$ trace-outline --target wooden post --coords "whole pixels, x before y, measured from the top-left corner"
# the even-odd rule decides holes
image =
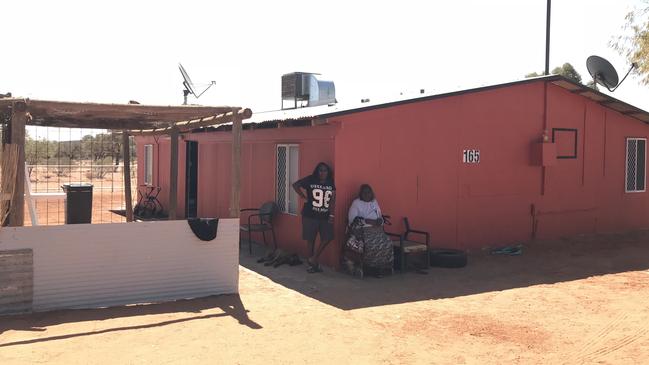
[[[170,177],[169,200],[169,220],[175,220],[177,217],[177,201],[178,179],[178,146],[179,132],[178,128],[175,127],[171,129],[170,135],[171,139],[170,164]]]
[[[233,109],[232,140],[232,155],[231,178],[230,218],[236,218],[240,217],[240,199],[241,177],[240,173],[241,171],[241,158],[242,120],[238,113],[238,109]]]
[[[132,222],[133,220],[132,198],[131,183],[130,160],[130,145],[129,134],[124,129],[122,136],[123,153],[123,157],[124,169],[123,168],[124,178],[125,200],[126,220],[128,222]]]
[[[10,139],[10,143],[18,145],[18,157],[16,171],[16,179],[13,196],[11,202],[9,217],[9,226],[24,226],[24,195],[25,173],[25,127],[28,117],[27,104],[23,101],[13,103],[12,114]]]

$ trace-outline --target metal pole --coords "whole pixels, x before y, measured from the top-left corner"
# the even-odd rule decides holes
[[[546,39],[545,62],[545,68],[544,75],[549,75],[550,73],[549,67],[550,47],[550,30],[551,8],[551,0],[547,0],[547,4],[546,25]]]

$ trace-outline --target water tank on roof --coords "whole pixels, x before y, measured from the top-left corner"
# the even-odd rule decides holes
[[[294,72],[282,76],[282,109],[289,109],[329,104],[336,103],[335,94],[335,86],[333,81],[318,80],[314,73]]]

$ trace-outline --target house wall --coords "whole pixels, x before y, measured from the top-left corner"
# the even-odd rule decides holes
[[[33,300],[24,302],[31,304],[30,308],[21,307],[17,309],[39,311],[66,308],[88,308],[172,300],[238,292],[239,255],[238,238],[238,221],[234,219],[220,219],[216,238],[211,241],[201,241],[192,232],[186,221],[179,221],[106,224],[97,225],[85,224],[27,227],[4,227],[0,232],[0,248],[6,252],[10,250],[31,250],[30,264],[33,271]],[[0,313],[17,307],[6,308],[7,303],[0,301]],[[22,270],[26,274],[32,270]]]
[[[413,227],[431,232],[433,246],[473,249],[583,233],[623,231],[649,227],[647,193],[625,193],[625,137],[647,137],[648,127],[644,124],[552,84],[539,81],[374,109],[329,118],[327,126],[270,129],[243,131],[242,207],[255,207],[275,197],[275,145],[279,143],[300,143],[300,176],[307,175],[320,159],[334,166],[337,189],[336,218],[335,226],[337,239],[325,253],[324,263],[337,266],[345,229],[347,210],[362,183],[372,184],[384,213],[392,216],[392,231],[403,232],[402,217],[408,217]],[[199,140],[199,216],[225,216],[228,212],[230,181],[230,133],[217,132],[188,135],[184,138]],[[542,167],[535,152],[546,128],[550,137],[553,128],[574,129],[577,133],[577,157],[573,159],[553,159],[551,166]],[[282,214],[278,220],[278,239],[282,247],[304,254],[299,217]],[[159,184],[165,188],[165,178],[168,174],[168,142],[162,139]],[[480,164],[466,164],[461,160],[464,149],[480,150]],[[559,153],[570,152],[574,144],[557,134],[556,149]],[[184,157],[181,157],[180,178],[184,184]],[[152,139],[138,138],[139,154],[143,143]]]
[[[384,213],[392,215],[396,231],[403,230],[402,217],[407,216],[413,226],[430,232],[434,246],[473,249],[488,246],[497,246],[530,240],[535,230],[537,238],[550,238],[581,233],[618,231],[649,227],[647,193],[625,193],[625,137],[647,137],[649,130],[646,125],[551,84],[547,88],[547,127],[551,134],[553,128],[577,129],[577,159],[557,159],[553,165],[543,168],[536,160],[533,146],[541,139],[544,129],[544,85],[540,82],[524,84],[353,114],[332,119],[341,128],[335,143],[338,191],[348,191],[348,196],[339,196],[339,202],[347,207],[361,182],[373,185]],[[480,149],[480,164],[462,163],[463,149]],[[555,145],[560,152],[570,148],[564,138]]]
[[[557,159],[557,164],[548,168],[546,176],[546,194],[539,200],[539,233],[541,237],[553,237],[580,233],[613,232],[647,228],[649,224],[648,210],[649,206],[649,197],[646,192],[625,193],[626,147],[626,138],[631,137],[647,138],[649,134],[649,127],[643,123],[573,94],[561,88],[551,88],[548,100],[550,126],[573,128],[578,130],[578,159]]]
[[[263,203],[276,200],[276,144],[299,144],[299,176],[309,175],[318,162],[323,161],[333,166],[335,126],[318,126],[316,127],[305,127],[244,130],[242,135],[241,192],[241,208],[259,208]],[[200,133],[185,134],[179,144],[179,173],[178,206],[184,215],[185,175],[185,145],[182,141],[197,141],[199,158],[198,167],[199,172],[198,193],[198,217],[228,217],[231,189],[231,134],[227,132]],[[168,205],[168,191],[170,150],[168,138],[158,139],[157,143],[153,137],[140,137],[136,139],[138,156],[143,156],[144,144],[154,144],[154,183],[162,187],[160,199],[166,211]],[[275,220],[276,236],[280,246],[304,255],[307,253],[305,244],[301,237],[301,218],[297,215],[280,213]],[[143,164],[138,164],[138,181],[144,181]],[[254,234],[253,239],[258,241],[262,238],[260,234]],[[242,220],[247,219],[247,215],[243,214]],[[303,202],[299,203],[300,210]]]

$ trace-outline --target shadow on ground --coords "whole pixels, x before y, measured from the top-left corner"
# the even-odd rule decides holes
[[[220,295],[188,300],[181,300],[172,302],[93,309],[64,310],[0,317],[0,334],[8,330],[42,332],[46,331],[48,327],[66,323],[93,321],[173,313],[193,313],[194,315],[182,318],[139,325],[116,327],[93,331],[73,333],[57,336],[43,337],[7,343],[0,343],[0,348],[15,345],[22,345],[40,342],[65,339],[84,336],[89,336],[113,332],[150,328],[197,320],[229,316],[235,318],[241,324],[253,329],[263,328],[248,317],[248,312],[241,301],[240,296],[236,295]],[[223,312],[206,314],[202,311],[220,308]]]
[[[322,302],[344,310],[435,299],[451,298],[496,291],[577,280],[595,276],[631,271],[645,270],[649,269],[649,230],[624,234],[581,236],[573,238],[526,244],[521,256],[504,256],[479,253],[470,255],[468,267],[460,269],[431,268],[427,276],[411,272],[380,278],[366,278],[362,280],[343,273],[330,270],[317,274],[306,274],[304,265],[291,267],[283,266],[276,268],[266,267],[255,260],[262,255],[263,248],[257,246],[252,257],[245,249],[241,251],[241,265],[270,279],[279,284]]]

